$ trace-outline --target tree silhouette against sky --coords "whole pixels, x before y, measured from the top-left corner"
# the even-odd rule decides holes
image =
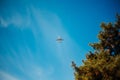
[[[75,80],[120,80],[120,15],[117,15],[117,19],[115,23],[101,23],[101,28],[103,29],[99,32],[98,36],[99,42],[90,44],[90,46],[92,46],[94,50],[95,51],[88,51],[90,52],[86,55],[86,59],[81,61],[84,62],[82,63],[84,64],[78,67],[76,65],[73,61],[72,64],[73,69],[74,67],[75,73],[74,71]]]

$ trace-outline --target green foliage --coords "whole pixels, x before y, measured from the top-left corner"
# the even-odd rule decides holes
[[[113,23],[107,23],[109,24],[102,23],[101,26],[102,30],[99,32],[98,36],[99,42],[91,44],[89,45],[91,46],[95,49],[94,50],[93,52],[90,51],[86,56],[86,60],[82,60],[83,63],[84,64],[78,67],[76,65],[73,61],[72,64],[73,69],[74,67],[75,73],[74,71],[75,79],[76,80],[120,80],[120,16],[118,15],[117,14],[117,19],[116,23],[112,24]]]

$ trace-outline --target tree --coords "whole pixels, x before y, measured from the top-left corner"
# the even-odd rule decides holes
[[[86,58],[85,60],[82,60],[83,63],[84,64],[78,67],[76,65],[73,61],[72,64],[73,69],[74,67],[75,73],[74,71],[75,80],[120,80],[120,15],[117,15],[117,18],[116,23],[111,23],[105,24],[107,23],[101,23],[101,28],[103,29],[99,32],[98,36],[99,42],[90,44],[90,46],[92,46],[94,50],[95,51],[91,51],[87,53]]]

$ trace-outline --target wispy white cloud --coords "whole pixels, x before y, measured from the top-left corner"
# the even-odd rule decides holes
[[[6,27],[10,24],[3,19],[3,18],[0,18],[0,25],[4,26],[5,27]]]
[[[35,58],[36,58],[35,56],[31,56],[31,52],[33,54],[29,48],[30,47],[25,47],[25,46],[21,48],[22,47],[18,47],[20,48],[20,51],[16,51],[12,46],[10,48],[9,45],[10,47],[9,43],[7,47],[6,47],[8,51],[6,54],[6,56],[4,56],[0,55],[1,66],[4,65],[4,68],[7,69],[13,69],[9,71],[13,71],[12,70],[14,71],[14,68],[22,73],[22,75],[18,75],[17,73],[13,73],[13,74],[18,76],[22,79],[20,80],[29,80],[27,79],[32,80],[37,80],[41,79],[44,80],[49,80],[47,79],[52,80],[53,80],[52,78],[53,72],[54,74],[54,70],[53,66],[48,66],[45,68],[40,64],[38,62]],[[2,76],[0,79],[4,80],[4,79]],[[6,77],[5,80],[7,80]],[[9,75],[11,75],[10,73]],[[9,78],[8,80],[10,80]],[[27,77],[24,77],[25,76]]]
[[[10,74],[3,71],[0,71],[0,80],[21,80],[17,78]]]
[[[25,17],[23,13],[23,16],[22,13],[16,12],[15,12],[11,15],[10,16],[6,16],[4,19],[3,16],[0,16],[0,25],[3,27],[8,27],[9,25],[13,25],[17,27],[26,27],[30,25],[30,13],[28,13],[29,9],[26,9],[26,13]]]

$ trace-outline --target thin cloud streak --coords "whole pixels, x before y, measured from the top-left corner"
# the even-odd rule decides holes
[[[1,71],[0,72],[0,79],[3,80],[21,80],[8,73]]]

